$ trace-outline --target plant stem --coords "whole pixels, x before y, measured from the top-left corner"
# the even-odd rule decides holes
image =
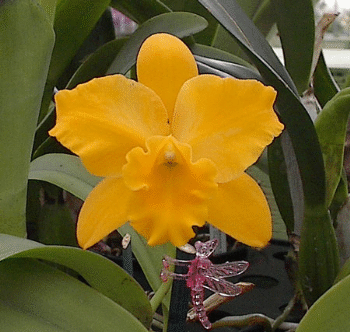
[[[286,319],[289,315],[293,309],[297,300],[298,296],[299,295],[295,295],[290,301],[286,307],[283,312],[274,322],[272,326],[272,331],[275,331]]]
[[[151,298],[150,303],[154,314],[161,303],[163,299],[168,292],[171,288],[172,284],[172,280],[167,281],[169,282],[163,283],[161,285],[155,293],[153,297]]]
[[[213,329],[226,326],[240,327],[244,327],[250,325],[259,325],[263,326],[265,331],[268,332],[272,332],[272,326],[273,320],[270,318],[264,315],[260,314],[248,314],[250,315],[236,316],[230,316],[219,320],[212,324]]]

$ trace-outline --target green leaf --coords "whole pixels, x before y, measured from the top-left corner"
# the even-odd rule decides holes
[[[75,232],[76,227],[75,220],[72,215],[72,212],[65,203],[62,197],[62,189],[52,186],[50,187],[54,187],[56,192],[50,191],[49,194],[46,190],[44,195],[48,197],[44,202],[40,209],[39,215],[36,221],[35,234],[36,238],[35,239],[41,243],[55,245],[68,245],[77,247],[77,244]],[[50,185],[46,184],[44,188],[45,189]]]
[[[296,92],[294,84],[289,75],[268,43],[265,38],[245,13],[235,0],[216,0],[212,1],[208,0],[198,0],[201,4],[207,8],[228,32],[232,35],[258,68],[259,70],[264,68],[270,71],[280,80],[286,83],[293,92]]]
[[[211,45],[213,39],[215,35],[217,26],[217,22],[214,17],[199,4],[197,0],[179,0],[175,1],[171,0],[162,0],[163,3],[170,8],[173,12],[190,12],[198,15],[206,19],[208,23],[208,27],[204,30],[200,32],[195,34],[195,38],[196,42],[201,43],[207,45]]]
[[[0,241],[1,245],[0,252],[0,261],[9,258],[34,258],[49,261],[69,268],[75,271],[83,277],[89,285],[121,306],[130,312],[142,322],[145,326],[149,327],[152,319],[152,311],[149,302],[145,293],[139,284],[121,268],[118,265],[99,255],[89,251],[84,251],[78,248],[58,246],[45,246],[32,241],[0,234]]]
[[[164,32],[172,34],[180,38],[187,37],[206,28],[207,26],[207,21],[203,18],[195,14],[178,12],[179,13],[165,13],[152,18],[141,25],[130,37],[115,59],[106,74],[113,74],[117,73],[126,74],[129,69],[135,64],[137,55],[141,44],[146,38],[155,33]]]
[[[57,6],[54,24],[54,28],[56,36],[56,40],[52,56],[48,78],[49,83],[55,84],[57,80],[63,72],[84,41],[88,36],[103,13],[108,7],[110,0],[101,0],[97,1],[93,0],[60,0]]]
[[[264,168],[264,167],[268,160],[261,159],[258,163],[248,168],[247,173],[255,179],[259,184],[264,193],[269,205],[271,212],[273,223],[273,233],[272,237],[276,240],[288,240],[285,224],[281,216],[274,197],[268,173]]]
[[[59,89],[65,88],[72,77],[78,69],[87,59],[92,54],[107,43],[114,41],[117,37],[116,38],[115,28],[111,11],[109,7],[103,13],[87,37],[79,48],[59,79],[56,86]],[[108,55],[106,61],[112,56]]]
[[[229,62],[241,65],[251,69],[255,70],[254,66],[240,58],[232,54],[214,47],[203,45],[196,43],[192,45],[190,45],[190,49],[192,53],[196,56],[200,56],[208,58],[208,62],[210,59],[215,60],[219,60],[227,62]]]
[[[57,0],[39,0],[37,1],[46,13],[48,18],[49,18],[51,24],[52,23],[53,25],[55,15],[56,7]]]
[[[195,57],[200,73],[203,74],[209,73],[223,77],[229,77],[229,76],[241,79],[249,79],[262,80],[261,76],[255,71],[251,69],[241,65],[229,62],[214,59],[201,56],[195,56]]]
[[[291,76],[297,88],[300,95],[308,88],[310,79],[314,48],[315,38],[315,26],[312,0],[296,0],[292,1],[286,0],[272,0],[280,38],[281,40],[286,69]]]
[[[298,165],[295,161],[289,166],[289,173],[287,171],[282,146],[282,140],[279,136],[268,148],[268,155],[269,175],[274,195],[276,202],[289,234],[294,232],[300,235],[300,229],[299,231],[295,229],[294,224],[295,219],[302,213],[299,207],[293,208],[297,203],[291,196],[292,191],[289,184],[288,174],[293,174],[294,172],[294,192],[299,192],[296,188],[299,183],[296,179],[299,179],[299,173],[295,172],[292,168]],[[289,155],[290,159],[294,159],[295,155]],[[296,216],[294,216],[294,210],[296,210]]]
[[[342,280],[346,277],[350,275],[350,259],[347,259],[347,260],[341,268],[340,271],[335,280],[335,284],[336,283]]]
[[[261,81],[263,79],[261,77],[254,67],[247,62],[236,56],[229,53],[213,47],[202,45],[196,43],[190,46],[191,51],[194,55],[201,74],[208,73],[216,75],[223,77],[232,76],[237,78],[246,79],[256,79]]]
[[[324,160],[326,173],[327,195],[326,203],[329,208],[335,192],[337,188],[342,174],[344,154],[344,148],[348,121],[350,110],[350,88],[346,88],[334,96],[324,107],[315,122],[315,126],[321,146]]]
[[[79,84],[86,82],[96,77],[99,77],[104,75],[117,55],[128,39],[128,37],[120,37],[105,44],[87,58],[78,69],[72,77],[66,87],[66,89],[72,89]]]
[[[115,332],[136,331],[148,331],[132,314],[108,298],[74,278],[45,264],[29,259],[12,259],[0,262],[0,309],[1,330],[5,332],[16,331],[26,332],[35,331],[41,332],[45,331],[80,332],[111,331]]]
[[[75,156],[63,154],[48,154],[33,160],[30,166],[29,179],[46,181],[56,185],[70,192],[77,197],[83,200],[85,200],[87,196],[96,184],[101,181],[101,178],[95,176],[89,173],[83,165],[80,159]]]
[[[337,191],[335,197],[336,198],[341,195],[341,206],[337,206],[335,211],[336,217],[334,217],[336,226],[335,230],[338,244],[339,250],[340,263],[341,269],[335,281],[336,282],[340,280],[344,277],[350,273],[349,262],[348,262],[350,255],[350,199],[348,194],[347,185],[345,186],[346,177],[343,176],[341,180]],[[344,177],[345,177],[345,181],[343,181]]]
[[[328,291],[312,306],[301,321],[296,331],[297,332],[310,332],[321,331],[342,332],[350,330],[349,312],[350,308],[350,276],[347,276]]]
[[[166,13],[172,11],[160,1],[156,0],[140,0],[136,1],[122,0],[112,0],[110,5],[114,8],[121,12],[132,20],[138,23],[142,23],[146,21],[151,18],[160,14]]]
[[[305,213],[305,217],[301,234],[301,239],[299,251],[299,279],[307,303],[310,306],[325,292],[333,285],[335,278],[339,271],[339,260],[338,245],[336,239],[332,221],[329,212],[321,206],[319,209],[307,209]]]
[[[347,178],[346,175],[345,170],[343,167],[341,176],[336,190],[333,197],[332,202],[329,209],[330,209],[331,215],[333,220],[335,220],[336,231],[338,227],[338,217],[339,217],[338,213],[344,208],[347,206],[343,206],[348,204],[348,197],[349,195]],[[349,220],[350,222],[350,217]],[[350,242],[350,237],[349,240]]]
[[[273,12],[270,0],[252,0],[248,1],[244,0],[236,0],[237,3],[248,17],[249,17],[261,33],[265,36],[270,32],[272,28],[275,23],[275,16]],[[239,45],[229,33],[223,27],[219,25],[216,32],[215,38],[213,41],[212,45],[226,51],[241,57],[246,58]]]
[[[339,91],[339,87],[338,87],[329,70],[325,62],[324,57],[322,51],[315,71],[313,80],[314,92],[316,97],[322,108],[330,99],[333,98],[335,94]]]
[[[271,2],[271,0],[259,0],[259,5],[251,17],[254,23],[262,33],[266,37],[271,31],[275,23],[276,23]]]
[[[53,29],[43,9],[34,1],[26,0],[16,0],[12,1],[2,1],[0,5],[0,70],[1,74],[0,87],[0,181],[0,232],[21,236],[26,235],[25,214],[27,179],[35,129],[37,121],[51,54],[54,41]]]
[[[53,89],[56,85],[58,80],[65,70],[84,41],[88,36],[103,13],[108,7],[110,0],[60,0],[57,5],[54,23],[54,27],[56,38],[46,83],[44,96],[41,109],[42,114],[46,114],[51,100]]]

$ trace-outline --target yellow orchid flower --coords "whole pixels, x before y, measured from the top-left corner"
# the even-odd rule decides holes
[[[256,182],[244,172],[259,157],[263,150],[284,129],[273,110],[276,93],[272,87],[267,87],[255,80],[240,80],[232,78],[222,78],[212,75],[199,75],[194,57],[182,41],[170,34],[155,34],[148,38],[141,47],[137,61],[138,83],[119,74],[94,79],[71,90],[64,90],[56,93],[57,125],[49,132],[65,146],[78,155],[91,173],[105,178],[91,192],[81,210],[77,227],[78,242],[84,248],[88,248],[128,221],[141,234],[147,239],[150,246],[170,242],[177,246],[183,245],[195,235],[192,226],[203,226],[206,221],[239,241],[255,247],[265,246],[271,238],[272,228],[270,211],[264,195]]]

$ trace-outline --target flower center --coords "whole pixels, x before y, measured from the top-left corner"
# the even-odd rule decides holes
[[[165,161],[164,165],[170,167],[174,167],[179,164],[178,163],[176,160],[176,154],[174,148],[172,144],[168,144],[164,153],[164,157]]]
[[[214,180],[217,173],[215,164],[209,159],[201,159],[193,163],[190,145],[181,143],[171,136],[153,136],[146,141],[147,152],[140,147],[132,149],[126,156],[127,162],[123,168],[123,178],[126,185],[134,192],[130,209],[129,219],[134,228],[146,236],[153,233],[155,238],[149,241],[154,241],[165,234],[170,233],[175,224],[181,230],[178,234],[192,234],[192,225],[203,226],[207,217],[207,201],[217,193],[217,184]],[[150,227],[158,230],[152,233]]]

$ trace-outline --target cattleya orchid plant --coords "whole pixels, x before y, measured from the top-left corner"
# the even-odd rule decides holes
[[[86,200],[80,213],[77,229],[78,242],[84,248],[88,248],[128,221],[134,229],[146,238],[151,246],[170,242],[176,246],[183,246],[195,235],[192,226],[202,226],[207,222],[245,244],[255,247],[264,247],[271,238],[272,228],[270,211],[265,197],[259,185],[244,171],[255,162],[265,148],[284,129],[273,109],[276,93],[274,89],[254,80],[240,80],[232,78],[222,78],[212,75],[199,75],[194,57],[183,41],[171,35],[161,33],[150,36],[143,44],[137,58],[137,82],[118,74],[94,79],[71,90],[62,90],[56,94],[57,124],[49,133],[82,159],[85,166],[92,174],[104,177],[103,181],[95,187]]]

